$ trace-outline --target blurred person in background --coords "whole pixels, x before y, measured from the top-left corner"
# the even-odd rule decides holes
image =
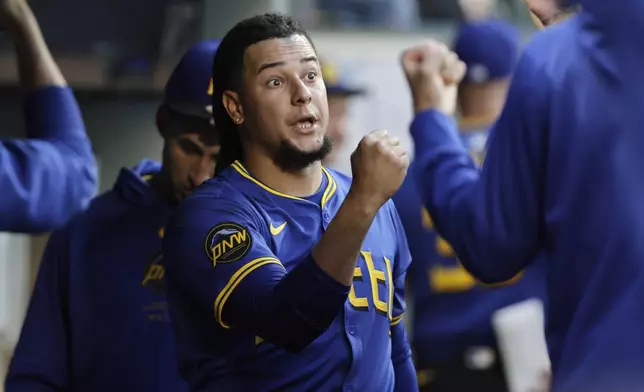
[[[89,209],[52,234],[45,251],[20,339],[11,362],[6,382],[6,392],[57,391],[186,392],[187,386],[179,375],[174,339],[165,299],[164,268],[161,246],[166,218],[187,195],[202,182],[213,175],[219,150],[218,137],[206,107],[211,104],[212,85],[211,68],[218,41],[204,41],[195,45],[184,55],[167,82],[164,101],[157,111],[156,124],[164,141],[162,165],[146,159],[135,167],[122,169],[113,189],[92,202]]]
[[[169,221],[163,243],[168,301],[179,349],[180,367],[192,391],[342,391],[417,392],[416,376],[403,322],[405,278],[410,259],[403,228],[390,198],[404,180],[408,159],[398,140],[380,129],[364,137],[352,157],[353,180],[320,164],[330,148],[326,90],[315,48],[302,25],[288,16],[264,13],[238,22],[223,38],[213,64],[213,115],[222,139],[216,177],[201,186],[181,204]]]
[[[449,243],[434,231],[432,218],[424,207],[413,176],[408,175],[402,187],[393,198],[405,228],[413,260],[408,279],[413,308],[413,339],[412,343],[421,391],[444,392],[474,391],[481,392],[503,392],[508,390],[501,360],[491,321],[495,310],[532,297],[543,298],[545,290],[545,278],[543,270],[532,268],[504,285],[488,286],[476,281],[461,265]],[[519,51],[519,33],[512,25],[501,21],[475,21],[461,25],[453,45],[455,51],[467,66],[467,73],[461,85],[458,97],[460,116],[460,140],[478,165],[482,163],[488,130],[502,109]]]
[[[27,139],[13,139],[0,141],[0,231],[32,233],[43,232],[53,229],[63,224],[74,214],[84,209],[95,194],[97,185],[97,167],[77,102],[47,47],[36,18],[25,0],[0,0],[0,26],[7,31],[16,51],[21,85],[27,92],[24,117],[27,134]]]
[[[328,61],[324,61],[321,65],[323,78],[326,86],[329,111],[329,123],[327,127],[327,135],[331,140],[333,144],[333,148],[330,154],[323,161],[323,165],[337,168],[339,157],[346,146],[346,140],[349,135],[348,125],[350,105],[353,98],[365,95],[366,91],[361,87],[352,84],[338,68]]]
[[[644,2],[628,0],[582,0],[578,2],[526,0],[532,11],[546,28],[536,34],[525,49],[515,71],[503,111],[491,131],[484,166],[478,169],[456,137],[456,124],[450,116],[462,67],[456,56],[439,43],[431,42],[406,50],[401,60],[408,80],[416,114],[410,130],[415,142],[418,166],[415,173],[424,205],[433,217],[438,232],[449,240],[465,267],[484,282],[492,283],[507,280],[542,256],[546,260],[548,307],[546,333],[552,368],[552,392],[638,392],[644,390],[644,308],[641,303],[644,296],[644,177],[643,88],[644,49],[640,41],[644,28]],[[548,24],[566,16],[568,6],[581,5],[578,13],[553,25]]]

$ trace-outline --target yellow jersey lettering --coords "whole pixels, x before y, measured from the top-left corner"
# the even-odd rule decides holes
[[[349,301],[352,306],[358,310],[368,310],[368,299],[364,297],[357,297],[355,291],[354,285],[352,284],[349,294]],[[353,281],[362,281],[363,277],[362,275],[362,271],[358,266],[354,270]]]
[[[449,243],[446,240],[439,236],[436,237],[435,245],[435,249],[438,254],[443,257],[454,257],[455,253],[453,249]]]
[[[360,251],[366,263],[370,278],[371,284],[371,289],[373,300],[374,305],[377,311],[385,315],[388,315],[388,309],[386,300],[382,301],[379,296],[379,284],[381,283],[386,286],[386,279],[385,272],[376,269],[370,252]]]
[[[421,218],[423,227],[427,230],[430,230],[434,228],[433,222],[431,217],[428,211],[423,207],[421,210]]]
[[[207,89],[207,95],[212,96],[214,92],[213,78],[210,78]]]
[[[151,281],[160,280],[164,278],[165,269],[164,269],[163,265],[155,264],[151,265],[146,274],[141,284],[143,286],[144,286]]]
[[[476,280],[460,265],[452,267],[437,266],[430,267],[429,273],[430,285],[433,292],[442,293],[452,293],[468,291],[476,285]]]
[[[212,249],[213,258],[215,263],[221,258],[225,258],[230,254],[238,250],[239,247],[245,246],[247,239],[247,231],[243,230],[235,233],[231,235],[226,239],[216,244]]]

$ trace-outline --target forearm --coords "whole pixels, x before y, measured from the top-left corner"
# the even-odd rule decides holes
[[[293,269],[287,273],[275,264],[265,265],[248,275],[234,292],[230,299],[231,305],[226,305],[223,313],[224,327],[228,323],[236,328],[251,329],[258,336],[289,351],[298,352],[327,330],[333,321],[341,313],[351,287],[340,284],[319,268],[309,254]],[[215,308],[224,307],[225,301],[216,302]],[[254,268],[250,263],[246,271]]]
[[[20,2],[18,6],[11,11],[11,20],[8,30],[16,52],[21,83],[24,88],[30,90],[48,86],[66,86],[66,82],[51,54],[48,48],[37,21],[31,9],[26,2]]]
[[[332,221],[321,239],[312,251],[313,258],[319,267],[333,279],[345,286],[351,286],[354,272],[362,243],[377,213],[378,209],[364,202],[358,197],[349,192],[341,207]]]

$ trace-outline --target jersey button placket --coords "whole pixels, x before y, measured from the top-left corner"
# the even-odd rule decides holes
[[[322,225],[324,230],[326,230],[330,222],[331,218],[331,216],[328,210],[328,207],[324,206],[321,211],[322,219]]]

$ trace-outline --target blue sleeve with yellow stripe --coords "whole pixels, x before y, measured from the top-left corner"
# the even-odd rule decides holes
[[[392,348],[392,363],[394,367],[395,377],[395,392],[412,392],[418,390],[418,386],[415,368],[412,360],[411,351],[403,320],[403,316],[406,309],[405,297],[406,281],[407,272],[411,264],[411,256],[407,242],[405,231],[399,216],[392,202],[388,202],[388,206],[391,212],[393,222],[393,226],[397,237],[398,251],[393,273],[394,289],[391,326]]]
[[[233,201],[219,194],[193,196],[182,203],[166,228],[164,243],[168,295],[173,319],[183,313],[173,311],[188,306],[196,312],[211,315],[220,328],[243,330],[290,351],[299,351],[323,333],[342,309],[350,289],[334,280],[319,268],[309,253],[302,254],[300,263],[288,273],[268,245],[269,231],[251,203],[242,197]],[[190,298],[190,303],[179,303],[186,298]]]
[[[545,131],[548,121],[546,117],[549,88],[543,81],[547,79],[534,57],[541,54],[527,49],[516,70],[502,114],[491,132],[486,159],[480,171],[462,144],[456,125],[452,118],[434,110],[418,113],[411,126],[411,134],[414,140],[416,154],[414,175],[424,204],[432,217],[438,232],[451,244],[463,265],[475,276],[485,283],[499,283],[514,277],[534,259],[539,248],[541,230],[540,211],[545,159]]]

